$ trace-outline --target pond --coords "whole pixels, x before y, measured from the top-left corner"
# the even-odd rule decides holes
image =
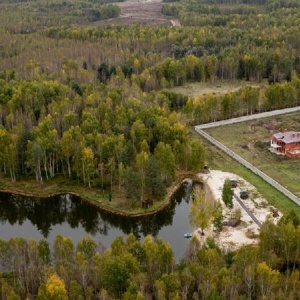
[[[171,203],[168,207],[152,216],[138,217],[140,218],[124,217],[100,210],[89,204],[78,197],[67,194],[45,199],[32,198],[0,192],[0,239],[6,240],[15,237],[22,237],[28,240],[31,238],[38,240],[45,238],[52,245],[55,239],[58,234],[71,238],[75,245],[84,237],[88,235],[92,237],[96,242],[100,249],[108,248],[114,239],[119,236],[125,237],[131,232],[142,241],[145,236],[150,234],[170,243],[177,260],[184,257],[189,240],[184,238],[184,233],[192,230],[189,220],[190,202],[192,187],[193,184],[191,180],[186,180],[172,197]]]

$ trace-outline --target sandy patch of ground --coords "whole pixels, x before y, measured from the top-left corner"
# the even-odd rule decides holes
[[[227,226],[223,226],[222,232],[218,233],[214,232],[212,226],[204,231],[206,235],[202,236],[197,229],[194,234],[203,243],[208,236],[213,237],[220,247],[225,250],[235,250],[246,244],[256,244],[258,241],[258,237],[260,229],[259,225],[255,223],[249,214],[242,207],[237,200],[233,196],[233,209],[230,209],[225,206],[222,200],[222,190],[224,183],[227,178],[231,180],[237,180],[238,186],[233,189],[235,194],[239,196],[240,191],[249,191],[249,198],[242,201],[244,204],[260,223],[263,223],[267,218],[271,218],[273,222],[277,223],[283,213],[278,212],[279,216],[275,218],[272,217],[272,212],[274,207],[270,206],[266,200],[261,197],[253,185],[236,175],[231,173],[214,170],[210,170],[209,174],[198,174],[199,178],[206,184],[212,194],[213,198],[221,202],[223,210],[223,215],[224,221],[228,220],[233,210],[237,208],[241,209],[241,221],[239,225],[235,227]]]

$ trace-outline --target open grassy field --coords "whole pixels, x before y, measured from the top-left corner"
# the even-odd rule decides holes
[[[186,85],[172,88],[170,90],[177,93],[183,94],[191,98],[208,94],[219,95],[224,94],[228,92],[233,92],[247,86],[258,87],[264,88],[268,83],[264,81],[260,82],[235,80],[237,81],[229,81],[223,80],[225,81],[205,82],[200,82],[190,83]]]
[[[293,160],[280,156],[275,155],[269,151],[270,139],[273,133],[280,131],[300,130],[300,117],[299,113],[293,113],[295,114],[284,115],[271,118],[266,118],[258,120],[208,129],[205,131],[242,157],[277,181],[299,197],[300,197],[300,159]]]
[[[287,197],[282,194],[261,178],[239,163],[234,160],[219,149],[200,136],[195,132],[194,134],[200,139],[205,148],[207,157],[207,163],[211,170],[212,169],[220,170],[233,173],[239,175],[254,186],[261,195],[263,197],[272,205],[277,208],[283,213],[287,213],[291,210],[294,210],[300,218],[300,207],[298,206]]]

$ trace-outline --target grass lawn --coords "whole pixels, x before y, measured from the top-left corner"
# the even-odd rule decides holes
[[[248,169],[231,158],[224,153],[220,150],[201,137],[200,138],[206,150],[207,156],[207,163],[211,169],[221,170],[226,172],[230,172],[236,174],[252,184],[265,199],[272,205],[277,208],[285,214],[286,213],[293,209],[300,216],[300,207],[298,206],[287,197],[278,191],[269,184]]]
[[[273,154],[268,150],[272,133],[279,131],[290,130],[300,131],[300,117],[299,113],[294,113],[286,115],[229,125],[204,130],[242,157],[264,172],[299,197],[300,197],[300,159],[293,160]],[[270,203],[279,208],[284,212],[286,212],[293,208],[300,213],[300,208],[290,200],[284,196],[247,169],[224,154],[215,147],[204,141],[208,155],[208,162],[212,168],[214,168],[235,173],[243,177],[257,187],[259,191]]]

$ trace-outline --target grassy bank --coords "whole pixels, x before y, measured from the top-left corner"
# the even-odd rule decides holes
[[[142,208],[140,201],[133,201],[126,197],[124,189],[118,189],[118,187],[113,187],[112,199],[109,202],[109,193],[106,191],[102,191],[99,189],[86,187],[80,184],[76,181],[71,181],[61,177],[56,177],[46,181],[42,184],[39,183],[32,179],[19,180],[13,184],[8,178],[0,178],[0,190],[3,191],[26,196],[42,198],[43,197],[50,197],[59,194],[67,194],[65,193],[75,194],[91,204],[101,209],[121,215],[134,216],[153,214],[168,205],[172,195],[179,187],[182,181],[185,176],[189,177],[193,174],[178,174],[177,178],[173,185],[167,189],[167,195],[162,199],[155,199],[152,206],[146,209]]]

